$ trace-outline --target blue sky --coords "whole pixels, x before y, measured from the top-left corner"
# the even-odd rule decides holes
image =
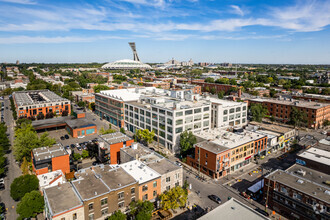
[[[0,62],[13,62],[17,60],[25,62],[106,62],[133,57],[127,42],[132,41],[136,42],[138,53],[141,60],[145,62],[163,62],[173,58],[182,61],[192,59],[196,62],[268,63],[306,63],[314,64],[321,63],[330,64],[330,1],[304,0],[232,0],[97,0],[0,0]]]

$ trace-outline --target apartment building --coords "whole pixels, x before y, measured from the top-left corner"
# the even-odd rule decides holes
[[[162,145],[166,147],[170,152],[174,152],[178,151],[179,136],[185,130],[194,132],[210,129],[210,121],[211,105],[208,100],[200,99],[199,95],[188,93],[184,91],[175,91],[157,90],[159,91],[146,92],[140,97],[138,101],[130,101],[125,103],[125,123],[128,130],[134,133],[136,129],[147,129],[151,131],[154,130],[157,138],[156,140]]]
[[[54,171],[59,170],[63,170],[61,171],[65,174],[70,172],[70,161],[69,154],[64,148],[61,144],[57,144],[50,147],[46,147],[36,148],[32,150],[31,154],[32,162],[32,166],[33,172],[37,175],[43,174]]]
[[[195,154],[187,157],[187,164],[197,169],[201,172],[215,179],[225,176],[240,169],[253,161],[254,156],[264,155],[266,153],[267,145],[267,136],[253,132],[248,131],[244,131],[241,133],[235,133],[219,129],[214,129],[207,131],[203,131],[193,134],[198,138],[199,142],[195,146]]]
[[[138,199],[143,201],[148,200],[152,202],[156,202],[157,196],[161,194],[161,175],[141,162],[137,160],[135,160],[119,165],[122,168],[138,182]]]
[[[328,95],[313,94],[309,94],[305,93],[304,94],[298,93],[292,95],[292,98],[297,99],[309,100],[317,102],[321,102],[330,103],[330,96]]]
[[[142,91],[155,90],[152,86],[148,88],[141,89],[135,88],[125,89],[109,90],[101,91],[95,94],[95,114],[99,115],[101,119],[104,119],[108,121],[112,124],[119,127],[124,127],[124,103],[130,101],[134,101],[138,100],[140,96]]]
[[[211,104],[212,102],[211,115],[211,128],[236,127],[241,127],[247,124],[247,103],[245,102],[237,102],[214,98],[210,98]]]
[[[155,87],[163,89],[170,89],[170,83],[168,82],[158,81],[155,81],[151,82],[143,82],[143,86],[148,87]]]
[[[90,103],[95,102],[95,96],[94,94],[89,92],[90,91],[86,92],[86,88],[85,91],[72,91],[71,94],[74,98],[75,102],[79,102],[81,101],[86,103]]]
[[[40,114],[43,114],[45,116],[50,112],[55,114],[60,115],[65,112],[66,116],[71,114],[71,104],[70,100],[63,98],[52,92],[48,90],[32,90],[30,91],[24,91],[14,92],[12,95],[16,109],[18,118],[23,117],[29,118],[30,117],[36,117]]]
[[[330,104],[324,103],[320,103],[311,101],[307,101],[290,99],[279,97],[279,99],[261,99],[263,98],[250,99],[250,103],[260,103],[268,109],[268,113],[276,119],[284,122],[285,123],[290,121],[291,114],[292,108],[296,108],[300,111],[304,112],[307,116],[307,120],[306,127],[316,129],[322,127],[325,120],[330,120]]]
[[[97,219],[102,220],[114,213],[115,211],[120,210],[123,212],[127,212],[130,203],[138,199],[139,192],[138,189],[137,181],[123,169],[120,167],[115,167],[102,165],[80,170],[74,174],[77,179],[71,182],[73,187],[83,204],[84,216],[82,219],[88,219],[92,220]],[[65,199],[67,197],[62,194]]]
[[[121,148],[120,151],[121,162],[124,163],[135,160],[135,159],[140,161],[161,175],[161,192],[167,191],[174,187],[183,185],[183,168],[169,160],[157,153],[142,145],[137,143],[133,143],[130,147]]]
[[[103,135],[100,135],[98,139],[98,159],[103,163],[109,161],[111,165],[112,164],[117,164],[127,162],[125,161],[121,161],[120,152],[121,152],[121,148],[129,147],[135,141],[132,138],[120,132],[116,132],[114,133],[107,134]]]
[[[74,220],[85,219],[83,203],[70,183],[66,182],[67,183],[60,184],[52,187],[44,188],[43,192],[45,204],[44,215],[46,220]]]
[[[274,171],[266,176],[264,180],[264,186],[263,190],[264,200],[270,208],[283,216],[290,219],[299,219],[303,220],[312,219],[321,220],[330,219],[330,190],[329,186],[325,181],[330,179],[330,175],[296,164],[284,171],[280,170]]]

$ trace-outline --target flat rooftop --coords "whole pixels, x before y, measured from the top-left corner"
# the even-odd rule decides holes
[[[165,158],[162,159],[151,163],[146,164],[148,165],[147,166],[154,170],[158,173],[162,175],[176,170],[182,169],[181,167],[172,162]]]
[[[104,183],[101,179],[101,175],[94,173],[91,166],[90,168],[82,169],[75,173],[75,175],[77,178],[77,180],[71,182],[82,200],[88,200],[106,193],[110,191],[110,189]]]
[[[53,102],[61,102],[65,101],[70,102],[69,100],[61,97],[55,93],[48,90],[32,90],[30,91],[21,91],[15,92],[14,91],[13,96],[17,105],[20,106],[38,104],[43,104]]]
[[[119,167],[114,168],[108,165],[108,166],[101,165],[99,166],[95,166],[94,169],[95,173],[101,176],[101,178],[104,182],[110,189],[111,190],[116,190],[133,184],[137,182],[133,177],[126,172],[123,168]]]
[[[304,108],[317,109],[325,107],[329,105],[329,104],[324,103],[320,103],[311,101],[298,100],[290,99],[285,99],[283,98],[279,100],[279,99],[260,98],[254,98],[256,99],[252,99],[249,101],[263,102],[276,103],[274,104],[287,105],[294,106]]]
[[[52,158],[61,156],[68,155],[68,153],[61,144],[56,144],[51,147],[42,147],[33,149],[32,152],[36,162],[37,161],[38,161]]]
[[[330,152],[320,149],[312,147],[297,156],[300,156],[301,158],[305,158],[309,160],[324,164],[330,166]]]
[[[75,192],[72,186],[69,182],[59,185],[61,186],[57,186],[46,188],[44,190],[44,195],[49,204],[50,208],[50,212],[54,215],[62,213],[83,205],[82,201],[80,200],[78,196]]]
[[[238,106],[247,105],[247,103],[245,102],[238,102],[226,100],[215,98],[210,98],[210,100],[213,104],[214,103],[224,106],[222,107],[234,107]]]
[[[85,118],[78,118],[80,119],[76,119],[66,120],[66,124],[73,129],[80,128],[95,126],[96,126],[96,125],[87,119]]]
[[[242,220],[263,220],[270,219],[256,211],[244,204],[233,198],[231,198],[231,199],[217,207],[208,213],[197,219],[200,220],[211,220],[226,219],[231,220],[229,219]]]
[[[127,89],[123,89],[109,90],[104,90],[97,94],[106,97],[107,97],[120,101],[125,101],[123,102],[138,100],[141,95],[142,91],[144,91],[153,89],[155,88],[131,88]]]
[[[119,165],[136,180],[141,184],[151,181],[151,180],[159,178],[161,175],[157,172],[150,168],[148,166],[137,160],[135,160]]]
[[[36,129],[47,127],[49,126],[64,125],[66,124],[66,121],[71,120],[71,116],[64,116],[62,117],[61,117],[39,120],[32,121],[32,126]]]
[[[283,125],[277,125],[273,124],[263,123],[252,121],[248,124],[253,125],[259,127],[258,129],[261,130],[267,130],[272,131],[278,133],[282,133],[284,134],[293,130],[294,130],[294,128]]]
[[[134,143],[130,144],[132,145],[128,147],[121,148],[121,152],[122,152],[130,156],[135,159],[136,159],[136,157],[140,158],[147,155],[151,154],[153,151],[148,148],[143,146],[142,144],[134,142]],[[132,147],[134,146],[135,148]]]
[[[114,132],[116,133],[112,133],[103,135],[99,135],[100,138],[105,141],[109,144],[111,145],[112,144],[120,143],[126,141],[132,140],[133,139],[128,136],[120,132]]]
[[[306,194],[312,197],[315,197],[329,204],[330,202],[330,188],[324,182],[330,179],[330,175],[302,166],[297,164],[295,164],[289,168],[285,171],[281,170],[276,170],[266,176],[266,177],[271,179],[272,181],[276,181],[282,184],[289,186],[289,187]]]
[[[244,132],[240,133],[235,133],[220,129],[221,128],[216,128],[209,130],[205,131],[201,131],[193,134],[197,137],[208,141],[209,142],[204,142],[199,146],[201,147],[205,147],[211,151],[212,152],[221,152],[227,149],[231,149],[253,141],[257,140],[266,136],[262,134],[250,131],[244,130]],[[213,143],[216,145],[211,145],[208,143]],[[206,146],[209,145],[211,146]],[[220,150],[217,149],[219,148]]]

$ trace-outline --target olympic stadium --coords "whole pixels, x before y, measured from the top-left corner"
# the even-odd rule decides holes
[[[127,59],[120,60],[109,63],[106,64],[101,67],[104,69],[150,69],[152,68],[150,65],[142,63],[139,58],[137,54],[136,48],[134,42],[130,42],[129,44],[133,52],[133,60]]]

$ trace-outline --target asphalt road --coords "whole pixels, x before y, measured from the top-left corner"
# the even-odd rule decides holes
[[[16,210],[17,202],[14,201],[10,196],[10,185],[15,178],[21,175],[22,175],[22,173],[19,167],[16,163],[13,154],[12,148],[11,146],[11,151],[10,153],[6,155],[8,162],[8,166],[7,164],[8,169],[7,176],[3,179],[5,179],[5,190],[1,191],[0,195],[1,197],[1,201],[5,203],[7,209],[6,218],[10,220],[15,219],[17,219],[18,215],[17,216]],[[8,128],[8,131],[10,135],[9,137],[11,144],[12,145],[13,145],[14,135],[14,123],[12,115],[12,111],[10,109],[10,102],[8,98],[6,97],[4,101],[5,105],[4,119],[6,124]]]

